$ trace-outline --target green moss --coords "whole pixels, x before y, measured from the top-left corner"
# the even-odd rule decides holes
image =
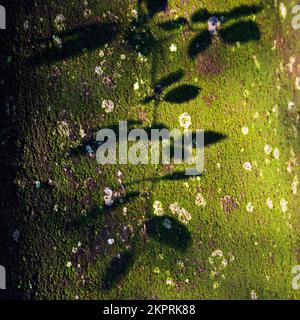
[[[285,112],[291,93],[291,82],[285,71],[278,72],[283,53],[272,49],[277,32],[281,32],[273,1],[265,1],[261,9],[259,1],[247,1],[248,7],[241,7],[245,1],[204,1],[201,9],[196,0],[184,4],[178,0],[169,1],[169,14],[155,14],[149,19],[145,2],[140,9],[140,20],[133,22],[132,2],[122,1],[122,7],[111,1],[89,1],[93,24],[89,25],[83,15],[85,9],[80,1],[73,1],[72,5],[47,6],[38,10],[40,16],[28,16],[20,10],[19,39],[37,39],[33,31],[24,31],[21,22],[27,19],[37,27],[38,38],[46,39],[44,50],[38,42],[30,49],[24,44],[13,60],[21,62],[14,66],[19,70],[18,85],[23,97],[15,99],[18,110],[26,103],[25,114],[27,121],[19,119],[24,142],[17,178],[22,207],[15,210],[12,227],[20,230],[19,252],[13,273],[13,291],[22,293],[24,297],[55,299],[141,299],[250,299],[253,289],[260,299],[289,299],[299,297],[299,293],[291,289],[292,267],[297,264],[296,244],[298,239],[297,198],[290,189],[295,175],[287,172],[287,164],[291,157],[291,147],[298,155],[299,149],[295,138],[287,137],[287,130],[295,120]],[[133,127],[165,126],[171,129],[179,126],[178,117],[184,112],[190,113],[193,129],[202,128],[212,134],[205,149],[205,172],[199,179],[170,175],[170,167],[148,165],[144,166],[120,165],[101,166],[87,156],[82,144],[94,138],[98,128],[117,126],[120,120],[130,120]],[[120,168],[123,172],[128,196],[109,211],[104,208],[104,187],[117,188],[116,173]],[[66,18],[66,32],[56,32],[62,37],[63,45],[61,51],[50,46],[53,29],[47,13],[54,17],[61,12]],[[222,15],[226,18],[219,39],[212,39],[207,32],[207,12]],[[191,222],[183,227],[171,214],[169,205],[176,202],[192,214]],[[164,231],[163,218],[153,218],[153,201],[160,201],[173,227],[168,233]],[[227,267],[209,263],[209,258],[216,249],[222,250]],[[229,212],[223,212],[221,201],[228,194],[238,205]],[[263,152],[266,143],[280,150],[279,161]],[[116,27],[103,36],[96,23],[108,24],[116,21]],[[32,186],[35,179],[46,183],[50,178],[55,186],[37,190]],[[102,108],[103,99],[114,100],[115,109],[107,115]],[[205,197],[206,207],[196,207],[195,200],[199,192]],[[280,202],[284,197],[288,202],[288,212],[281,212]],[[252,170],[248,172],[243,169],[244,162],[252,162]],[[103,68],[103,77],[95,75],[95,66]],[[153,94],[158,84],[163,86],[156,100]],[[265,203],[270,197],[275,207],[271,211]],[[246,207],[250,201],[254,207],[254,212],[247,212]],[[174,172],[181,172],[186,166],[174,167]],[[170,52],[171,43],[177,46],[177,52]],[[241,134],[243,126],[249,129],[248,135]],[[112,246],[106,242],[109,238],[116,240]],[[139,82],[139,91],[134,91],[135,82]],[[107,11],[116,14],[119,18],[112,17]]]

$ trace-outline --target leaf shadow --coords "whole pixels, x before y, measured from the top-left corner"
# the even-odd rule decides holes
[[[94,136],[99,130],[104,129],[103,127],[96,127],[98,128],[93,128],[90,132],[91,136],[83,138],[81,143],[77,146],[70,148],[67,152],[68,156],[71,158],[77,158],[81,156],[86,155],[87,153],[86,147],[89,146],[95,153],[99,145],[99,144],[95,138]],[[143,124],[141,123],[143,122],[136,120],[132,119],[128,119],[127,122],[128,130],[132,130],[137,125]],[[105,128],[114,131],[116,135],[117,140],[118,142],[120,138],[119,135],[119,124],[113,124],[106,127]]]
[[[179,69],[179,70],[172,72],[158,80],[155,84],[154,87],[154,93],[151,95],[147,96],[141,101],[143,104],[147,104],[151,102],[152,101],[158,101],[161,97],[165,89],[170,86],[177,82],[178,82],[183,78],[185,73],[182,69]]]
[[[225,43],[233,45],[237,42],[244,43],[252,41],[259,41],[261,37],[261,33],[258,24],[251,20],[241,20],[223,28],[222,27],[219,33],[221,38]],[[263,8],[262,6],[252,5],[242,5],[227,12],[209,12],[208,10],[204,9],[197,11],[191,18],[193,24],[207,22],[211,16],[215,16],[222,20],[223,24],[233,19],[246,17],[250,15],[259,13]],[[192,40],[188,48],[189,57],[193,59],[211,46],[213,37],[208,30],[201,30]]]
[[[186,251],[191,244],[192,240],[192,237],[190,232],[186,226],[173,217],[168,216],[164,217],[159,217],[153,216],[148,220],[146,224],[149,237],[153,239],[161,244],[182,252]],[[166,228],[164,224],[166,218],[170,224],[170,227]]]
[[[187,85],[181,85],[171,90],[165,95],[164,100],[167,102],[180,104],[191,101],[197,97],[200,91],[201,90],[197,87],[193,85],[189,85],[185,84]]]
[[[134,263],[135,257],[135,253],[132,251],[125,251],[120,254],[112,259],[101,280],[102,284],[102,289],[108,291],[110,290],[120,282],[128,274]]]
[[[221,30],[220,31],[220,35],[222,39],[225,43],[231,44],[235,44],[237,42],[244,43],[252,41],[259,41],[261,37],[261,33],[259,28],[257,24],[250,20],[248,21],[241,21],[236,23]]]
[[[217,143],[227,138],[227,134],[226,136],[225,134],[210,130],[204,132],[204,146],[209,146],[213,144]]]
[[[166,11],[168,7],[168,0],[143,0],[139,2],[145,2],[147,7],[147,11],[150,18],[152,18],[158,13],[164,11]]]
[[[199,54],[209,48],[212,42],[212,38],[208,30],[203,30],[194,37],[191,42],[188,49],[188,53],[190,57],[190,58],[194,58]]]
[[[173,217],[168,216],[164,217],[151,216],[145,223],[145,236],[148,238],[153,240],[161,245],[166,246],[184,254],[192,243],[192,237],[190,232],[186,226]],[[121,283],[130,271],[138,257],[144,254],[145,247],[137,245],[142,241],[140,233],[135,239],[133,247],[131,250],[127,250],[118,255],[111,260],[101,280],[102,288],[107,291],[112,290],[117,285]],[[167,222],[169,227],[164,224]]]
[[[157,81],[156,86],[160,86],[163,88],[169,87],[171,85],[181,80],[184,76],[184,71],[181,69],[178,70],[170,73],[166,76],[161,78],[161,79]]]

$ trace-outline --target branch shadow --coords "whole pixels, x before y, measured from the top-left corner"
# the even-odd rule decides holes
[[[165,217],[150,217],[146,223],[146,233],[148,237],[161,244],[181,252],[186,252],[192,242],[192,237],[187,227],[176,219],[172,217],[167,216]],[[138,250],[134,249],[130,251],[125,251],[112,259],[101,280],[104,290],[110,290],[123,280],[133,266],[137,256],[143,253]],[[160,43],[150,32],[138,32],[126,34],[129,46],[145,55],[149,55]],[[155,100],[157,108],[161,96],[166,88],[180,81],[184,76],[184,71],[180,69],[156,81],[156,71],[153,76],[154,96],[148,97],[148,101]],[[164,98],[166,102],[179,103],[183,103],[196,98],[201,90],[197,87],[192,85],[182,85],[168,91]],[[196,56],[199,50],[205,50],[211,45],[211,38],[208,30],[195,38],[189,49],[191,55]],[[150,18],[156,14],[167,9],[168,0],[140,0],[139,5],[145,1],[148,9],[148,14]],[[185,170],[160,177],[148,178],[134,181],[128,184],[138,183],[145,181],[150,181],[154,183],[164,180],[165,181],[183,180],[189,178],[185,174]],[[116,202],[110,207],[105,209],[108,213],[115,210],[120,206],[125,204],[135,198],[140,196],[140,192],[134,191],[126,195],[121,202]],[[223,134],[212,131],[208,131],[205,135],[205,145],[210,145],[226,138]],[[161,28],[167,31],[171,31],[180,27],[187,23],[185,19],[179,18],[173,23],[165,23],[159,26]],[[86,223],[90,229],[95,229],[97,218],[95,214],[91,213]],[[168,127],[154,121],[154,126],[151,128],[144,128],[149,135],[151,129],[163,129]],[[142,123],[139,121],[129,120],[129,128]],[[95,147],[97,146],[97,141],[91,140],[85,142]],[[171,228],[166,228],[164,224],[166,218],[170,221]],[[108,128],[118,132],[118,125],[113,125]],[[83,145],[76,154],[81,154],[85,150]],[[95,239],[91,238],[90,243],[95,243]],[[225,33],[224,38],[230,40]],[[139,241],[139,237],[134,240]],[[118,140],[121,138],[117,135]],[[199,41],[202,44],[198,45]],[[228,30],[232,32],[235,30]]]
[[[173,31],[179,29],[180,29],[185,26],[189,24],[188,20],[182,17],[180,17],[174,20],[161,23],[158,24],[158,28],[162,29],[166,31]]]
[[[138,184],[146,181],[154,183],[157,183],[161,181],[168,181],[185,180],[189,178],[189,176],[187,176],[185,171],[177,171],[170,174],[168,174],[162,177],[160,176],[152,178],[146,178],[134,180],[126,184],[129,185]],[[227,135],[217,132],[209,130],[204,132],[204,146],[208,146],[208,147],[221,141],[225,139],[227,139]],[[170,148],[171,150],[171,158],[174,159],[174,150],[175,148],[174,143],[174,141]],[[192,139],[195,139],[196,134],[194,131],[192,134]],[[184,152],[184,148],[182,148],[182,155]],[[193,149],[194,148],[198,147],[195,145],[193,145]]]
[[[154,84],[154,93],[151,95],[146,97],[141,101],[143,104],[147,104],[151,102],[152,101],[159,101],[165,89],[177,82],[178,82],[183,78],[185,73],[182,69],[170,73],[164,77],[163,77]]]
[[[132,181],[127,184],[127,185],[131,185],[138,184],[144,182],[148,182],[157,183],[161,181],[172,181],[181,180],[185,180],[189,178],[190,177],[186,175],[185,171],[179,171],[168,174],[162,177],[160,176],[152,178],[145,178]]]
[[[192,241],[192,237],[190,232],[186,226],[173,217],[168,216],[160,217],[153,216],[147,220],[145,224],[145,236],[155,241],[164,246],[166,246],[182,253],[186,252],[191,245]],[[140,235],[135,238],[133,249],[129,251],[125,251],[112,259],[109,264],[101,280],[103,290],[110,291],[126,277],[133,266],[137,257],[144,253],[144,248],[137,247],[137,244],[142,240]],[[169,226],[165,226],[166,220]]]
[[[109,207],[107,206],[104,208],[107,214],[112,212],[118,208],[125,205],[127,203],[131,201],[132,199],[137,198],[142,194],[138,191],[133,191],[128,193],[123,197],[122,196],[121,201],[116,201],[110,206]]]
[[[84,138],[81,143],[81,144],[68,150],[67,153],[70,158],[77,158],[79,157],[87,154],[87,150],[85,149],[89,146],[95,152],[99,146],[99,144],[96,140],[94,136],[99,130],[103,129],[103,127],[99,127],[91,130],[90,131],[90,135],[91,133],[92,137]],[[141,123],[143,122],[131,119],[127,120],[128,130],[132,130],[137,125],[143,124]],[[114,131],[116,135],[117,139],[118,142],[120,138],[119,135],[119,124],[114,124],[109,126],[105,127],[105,129],[109,129]]]
[[[102,23],[93,21],[66,31],[61,32],[56,35],[61,41],[61,46],[56,47],[53,42],[54,38],[47,38],[39,40],[38,43],[43,45],[45,48],[38,53],[27,60],[27,63],[33,66],[37,66],[43,64],[51,64],[63,60],[78,56],[83,54],[84,50],[93,51],[104,46],[105,44],[113,41],[122,28],[115,22],[106,22]]]
[[[148,238],[153,240],[161,245],[166,246],[184,254],[192,244],[192,237],[190,232],[185,225],[173,217],[169,216],[158,217],[151,215],[145,224],[145,234]],[[105,272],[101,279],[101,285],[103,290],[110,291],[123,281],[132,268],[138,256],[142,255],[141,247],[136,245],[142,240],[140,233],[136,233],[136,237],[132,239],[133,246],[131,250],[127,250],[112,258]],[[87,258],[97,253],[96,248],[99,241],[99,236],[97,236],[96,230],[103,229],[103,220],[121,206],[125,205],[133,199],[141,196],[140,192],[134,191],[126,194],[122,199],[122,202],[116,201],[112,206],[104,208],[102,215],[99,215],[99,210],[90,211],[87,216],[73,221],[72,228],[81,229],[83,233],[87,235],[89,246],[89,252]],[[169,181],[184,180],[188,178],[183,170],[166,175],[162,177],[146,178],[128,183],[128,185],[140,183],[144,181],[148,181],[155,183],[162,181]],[[212,131],[207,131],[205,138],[205,144],[210,145],[226,138],[224,134]],[[133,120],[131,123],[134,124]],[[115,128],[116,126],[111,126]]]
[[[242,5],[240,6],[235,8],[227,12],[210,12],[206,9],[202,9],[193,14],[192,19],[191,19],[193,23],[200,23],[207,22],[207,21],[210,17],[215,16],[223,17],[226,19],[233,19],[259,13],[263,8],[262,6],[254,5]]]
[[[187,84],[180,85],[171,90],[165,94],[165,89],[179,81],[183,78],[185,73],[180,69],[167,75],[156,82],[154,86],[154,93],[151,95],[146,97],[141,101],[143,104],[147,104],[154,100],[158,104],[162,100],[171,103],[181,104],[190,101],[194,99],[198,96],[200,92],[200,88],[196,86]]]

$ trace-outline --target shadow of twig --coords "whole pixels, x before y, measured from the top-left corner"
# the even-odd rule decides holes
[[[26,62],[33,66],[37,66],[43,64],[51,64],[63,60],[78,56],[83,54],[84,50],[93,51],[104,46],[104,44],[111,42],[121,30],[120,26],[115,22],[90,22],[66,31],[61,32],[56,34],[57,39],[62,43],[58,46],[55,46],[52,38],[41,39],[38,43],[46,47],[38,53],[28,59]]]
[[[194,23],[198,23],[207,22],[208,19],[213,16],[223,17],[228,20],[237,18],[247,16],[258,13],[263,9],[262,6],[252,5],[242,5],[240,6],[235,8],[227,12],[209,12],[208,10],[204,9],[197,11],[192,17],[192,22]]]

